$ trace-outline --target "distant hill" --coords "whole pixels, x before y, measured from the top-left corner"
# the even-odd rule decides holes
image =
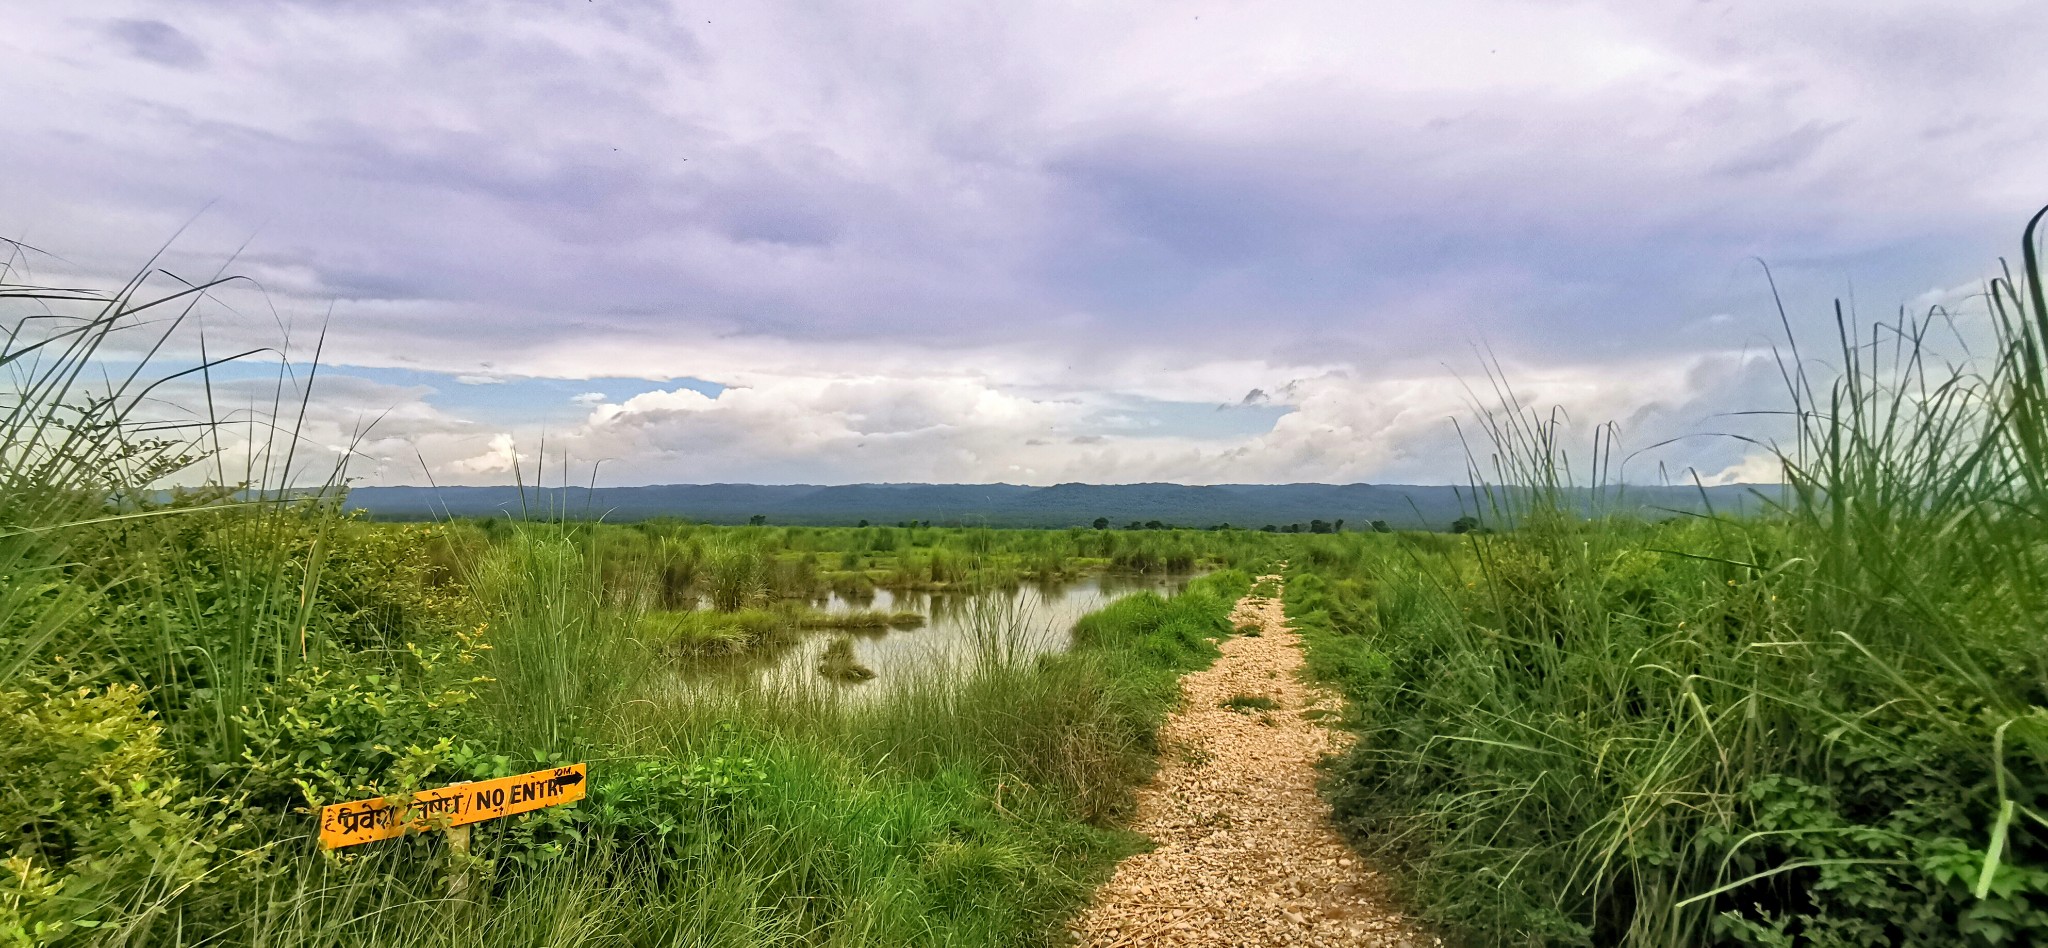
[[[915,484],[797,485],[716,484],[526,490],[510,487],[357,487],[348,492],[347,504],[380,519],[421,520],[452,516],[545,515],[624,521],[669,517],[715,523],[743,523],[757,514],[776,524],[820,525],[887,524],[915,520],[944,525],[1043,527],[1087,526],[1100,516],[1117,526],[1153,520],[1188,528],[1227,524],[1242,527],[1343,520],[1347,529],[1360,529],[1377,519],[1401,529],[1443,529],[1475,508],[1470,489],[1450,486],[1293,484],[1192,486],[1161,483],[1098,485],[1072,483],[1052,486]],[[1679,512],[1757,512],[1782,489],[1775,486],[1733,485],[1709,488],[1633,486],[1607,489],[1598,499],[1601,509],[1658,519]],[[1579,490],[1574,501],[1590,508],[1596,497]]]

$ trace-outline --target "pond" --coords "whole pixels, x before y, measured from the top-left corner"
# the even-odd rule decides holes
[[[925,618],[924,625],[911,629],[804,630],[778,647],[719,668],[703,668],[707,674],[740,674],[769,689],[827,686],[845,689],[883,690],[921,674],[962,672],[993,655],[1013,662],[1069,649],[1073,627],[1080,618],[1130,594],[1147,590],[1171,597],[1184,589],[1194,575],[1099,574],[1061,583],[1026,583],[1015,589],[972,593],[875,591],[857,601],[835,595],[812,602],[811,607],[827,612],[917,613]],[[821,666],[832,668],[837,674],[821,674]]]

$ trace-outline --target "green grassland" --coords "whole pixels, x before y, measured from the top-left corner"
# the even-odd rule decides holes
[[[0,684],[0,767],[9,777],[0,810],[13,845],[0,882],[0,929],[27,943],[437,945],[599,941],[624,944],[1025,944],[1055,941],[1061,923],[1132,840],[1115,828],[1155,752],[1153,736],[1182,671],[1205,664],[1248,577],[1234,570],[1213,571],[1173,599],[1138,593],[1083,621],[1073,651],[1041,661],[1006,655],[993,628],[987,658],[960,675],[930,671],[869,701],[820,690],[668,686],[704,650],[740,651],[801,624],[907,624],[895,616],[809,614],[786,597],[853,577],[877,583],[1003,585],[1031,563],[1049,536],[575,525],[373,525],[314,504],[207,503],[22,535],[7,604],[7,676]],[[311,840],[315,806],[573,762],[591,764],[590,797],[580,805],[478,826],[469,855],[450,853],[435,833],[324,854]],[[1244,552],[1209,534],[1142,541],[1211,546],[1196,558],[1213,566]],[[679,596],[703,597],[699,610],[673,610]],[[662,615],[692,617],[688,631],[660,621]]]
[[[1844,321],[1836,379],[1812,381],[1788,353],[1786,416],[1798,429],[1782,450],[1794,501],[1757,519],[1691,517],[1659,523],[1561,516],[1551,498],[1568,477],[1550,419],[1505,405],[1487,418],[1500,490],[1483,517],[1496,529],[1458,537],[1419,535],[1311,538],[1293,559],[1286,607],[1305,630],[1315,673],[1345,690],[1362,741],[1329,771],[1327,788],[1340,819],[1367,850],[1400,867],[1410,902],[1433,921],[1479,945],[2015,945],[2048,942],[2048,449],[2048,314],[2030,230],[2018,275],[1992,285],[1994,350],[1965,361],[1935,343],[1943,312],[1860,330]]]
[[[1118,829],[1149,770],[1177,681],[1231,634],[1230,605],[1285,562],[1287,614],[1303,629],[1311,674],[1339,688],[1361,740],[1331,762],[1324,787],[1342,827],[1386,869],[1408,906],[1453,940],[1478,945],[2024,945],[2048,941],[2048,317],[2032,232],[1973,355],[1937,341],[1946,313],[1843,333],[1818,377],[1817,361],[1788,349],[1786,488],[1742,515],[1694,514],[1655,522],[1601,485],[1611,439],[1573,471],[1553,417],[1517,406],[1510,394],[1480,418],[1489,446],[1463,533],[711,526],[656,519],[626,526],[551,516],[376,524],[344,511],[338,493],[279,490],[340,482],[286,436],[229,468],[219,437],[227,420],[186,426],[151,420],[152,380],[101,355],[118,333],[177,333],[177,307],[200,289],[145,300],[141,282],[103,299],[73,290],[8,291],[34,307],[0,350],[10,399],[0,417],[0,941],[10,945],[1008,945],[1061,943],[1064,922],[1137,839]],[[1018,586],[1104,572],[1206,574],[1165,599],[1150,592],[1121,599],[1080,621],[1069,651],[1021,650],[998,607],[975,612],[978,661],[906,673],[890,687],[768,685],[694,672],[808,634],[850,635],[915,624],[892,609],[819,611],[819,596],[861,603],[881,588],[995,601]],[[329,853],[314,843],[312,812],[322,804],[582,762],[590,764],[589,798],[575,805],[479,825],[467,854],[435,832]],[[823,675],[858,680],[851,647],[828,648]]]
[[[338,466],[295,436],[292,403],[166,422],[154,394],[167,378],[210,383],[210,364],[154,374],[101,353],[146,351],[171,339],[202,286],[148,298],[141,280],[111,295],[9,286],[5,302],[24,311],[0,352],[9,398],[0,416],[0,860],[0,943],[12,945],[966,945],[1054,943],[1096,880],[1139,841],[1117,827],[1149,770],[1179,672],[1206,664],[1249,577],[1235,566],[1264,566],[1278,538],[1253,532],[707,527],[660,521],[624,526],[547,519],[375,524],[343,510]],[[856,601],[876,589],[943,590],[996,603],[1015,586],[1105,571],[1207,573],[1176,596],[1132,594],[1080,622],[1071,649],[1049,657],[1016,647],[1017,622],[1000,608],[977,609],[975,662],[903,671],[889,688],[783,687],[693,670],[812,628],[903,627],[919,616],[815,609],[811,601],[829,591]],[[579,762],[590,765],[587,800],[476,826],[466,853],[435,832],[323,853],[313,836],[318,806]],[[206,485],[163,491],[169,476]]]

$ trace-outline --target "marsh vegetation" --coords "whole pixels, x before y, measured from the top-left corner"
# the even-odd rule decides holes
[[[1860,328],[1844,316],[1829,370],[1793,345],[1784,352],[1787,499],[1762,518],[1686,517],[1659,522],[1565,516],[1553,498],[1574,479],[1555,419],[1505,403],[1483,420],[1492,442],[1483,473],[1496,486],[1467,535],[1312,538],[1296,555],[1287,600],[1319,673],[1347,689],[1362,742],[1330,772],[1329,790],[1339,814],[1367,849],[1403,869],[1413,904],[1482,945],[2029,945],[2048,939],[2048,499],[2048,300],[2031,226],[2017,267],[1987,289],[1988,318],[1924,312]]]
[[[1182,673],[1208,662],[1238,596],[1283,593],[1249,578],[1286,562],[1285,608],[1303,632],[1312,672],[1344,690],[1359,741],[1330,767],[1325,791],[1342,823],[1440,930],[1482,945],[2034,944],[2048,932],[2048,315],[2032,233],[1973,356],[1944,349],[1945,313],[1859,330],[1844,320],[1835,372],[1787,350],[1786,479],[1758,516],[1584,517],[1588,470],[1571,470],[1557,422],[1507,401],[1481,418],[1492,445],[1474,469],[1475,505],[1459,533],[747,526],[593,523],[554,509],[520,518],[377,524],[339,508],[342,468],[291,436],[292,404],[171,422],[153,413],[160,378],[204,386],[212,365],[167,371],[105,352],[148,352],[181,330],[175,313],[210,287],[90,292],[13,286],[0,435],[0,934],[18,945],[1047,944],[1135,839],[1120,830]],[[311,814],[319,805],[577,762],[591,765],[587,801],[479,826],[466,853],[433,832],[330,854],[313,843]],[[1252,714],[1271,699],[1243,693],[1227,703]]]
[[[9,391],[0,439],[0,819],[0,937],[21,944],[487,945],[594,941],[617,944],[995,944],[1046,941],[1132,839],[1116,829],[1133,785],[1152,768],[1154,733],[1181,671],[1205,662],[1246,575],[1229,567],[1265,556],[1266,540],[1234,534],[737,527],[579,522],[553,511],[480,522],[372,523],[339,509],[340,467],[293,437],[288,383],[266,410],[165,420],[157,380],[207,387],[216,365],[162,371],[102,354],[170,344],[180,308],[209,289],[175,287],[155,297],[143,279],[110,295],[10,286],[6,303],[22,310],[2,353]],[[585,801],[477,826],[465,853],[434,832],[325,853],[315,844],[313,813],[324,804],[506,775],[576,761],[591,765]],[[949,622],[933,596],[974,617],[956,649],[972,662],[875,664],[888,688],[769,687],[759,678],[710,672],[821,635],[834,677],[861,678],[856,637],[919,636]],[[1110,573],[1153,574],[1207,570],[1175,595],[1096,589],[1098,609],[1061,648],[1026,647],[1018,592]]]

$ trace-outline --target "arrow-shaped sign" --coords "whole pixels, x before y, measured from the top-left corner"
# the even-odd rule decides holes
[[[328,849],[399,837],[411,832],[455,827],[577,801],[585,797],[586,764],[578,763],[565,767],[423,791],[413,795],[405,806],[396,806],[382,797],[322,807],[319,840]]]

